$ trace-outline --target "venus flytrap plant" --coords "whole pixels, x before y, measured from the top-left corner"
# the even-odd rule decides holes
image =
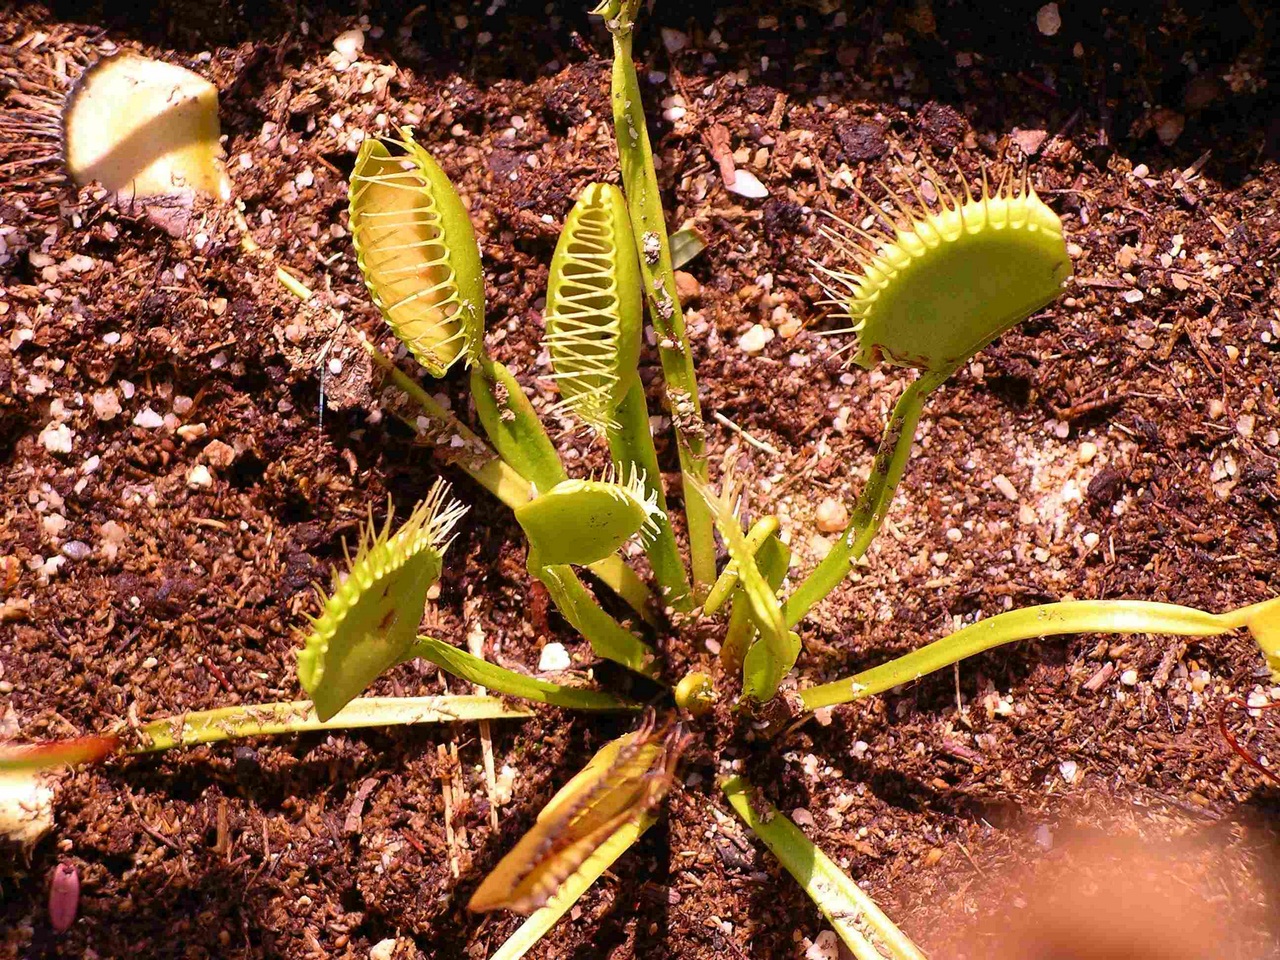
[[[833,304],[850,325],[831,333],[852,335],[853,362],[868,369],[880,362],[915,368],[921,373],[902,393],[885,428],[868,480],[851,512],[848,526],[825,558],[788,598],[785,605],[787,624],[794,625],[844,579],[878,532],[908,461],[924,402],[952,373],[1003,332],[1057,298],[1072,270],[1059,218],[1037,197],[1025,173],[1016,186],[1007,179],[991,194],[984,170],[981,194],[975,197],[967,179],[962,179],[965,200],[959,200],[933,170],[929,172],[940,202],[932,211],[915,185],[916,206],[883,184],[894,215],[863,195],[863,199],[884,226],[868,230],[837,220],[838,227],[825,232],[849,265],[836,269],[819,266]]]
[[[772,516],[742,531],[740,495],[729,467],[716,494],[708,476],[703,425],[631,49],[638,0],[609,0],[600,7],[613,38],[612,92],[623,188],[590,185],[569,215],[553,261],[547,295],[546,342],[564,409],[607,439],[614,469],[600,479],[571,479],[517,380],[484,351],[484,285],[478,247],[464,206],[439,167],[405,129],[396,142],[365,141],[351,178],[351,223],[358,259],[371,295],[396,335],[434,377],[465,361],[480,421],[496,452],[370,344],[370,353],[427,418],[421,434],[512,509],[528,541],[528,568],[597,655],[666,681],[653,647],[606,612],[574,570],[586,566],[640,610],[648,592],[618,554],[635,537],[647,550],[665,604],[704,622],[731,603],[717,662],[700,662],[656,697],[672,720],[657,724],[651,711],[634,731],[607,743],[538,815],[530,830],[480,883],[467,906],[474,910],[507,909],[530,916],[493,958],[520,958],[654,820],[689,739],[732,716],[721,694],[735,694],[743,722],[767,705],[765,735],[814,710],[870,697],[1004,643],[1062,633],[1209,635],[1248,628],[1280,681],[1280,598],[1216,615],[1185,607],[1130,601],[1063,602],[998,615],[851,678],[795,690],[784,687],[802,649],[795,626],[842,581],[876,536],[906,467],[924,402],[948,377],[994,338],[1058,296],[1071,270],[1060,223],[1026,180],[975,196],[966,181],[961,202],[929,171],[942,200],[912,205],[886,188],[892,211],[869,202],[885,226],[874,231],[846,224],[828,232],[848,268],[820,268],[854,339],[851,359],[865,368],[883,362],[917,369],[893,410],[847,529],[824,561],[783,600],[790,553]],[[360,697],[388,668],[417,658],[502,695],[573,710],[635,712],[640,705],[610,691],[523,675],[419,633],[429,586],[440,577],[452,528],[463,512],[438,484],[401,527],[371,528],[326,595],[298,654],[299,679],[313,701],[220,709],[152,723],[131,734],[0,750],[0,774],[239,736],[386,723],[528,715],[494,697],[392,699]],[[740,776],[721,784],[728,803],[792,873],[859,959],[921,960],[922,954],[850,879]],[[693,575],[688,577],[671,529],[638,371],[642,296],[654,323],[681,463]],[[713,529],[720,533],[730,560],[717,578]]]

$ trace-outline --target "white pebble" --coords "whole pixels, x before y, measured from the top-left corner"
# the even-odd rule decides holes
[[[1074,784],[1080,776],[1078,765],[1073,759],[1060,762],[1059,769],[1062,778],[1069,784]]]
[[[364,48],[365,40],[363,31],[357,28],[342,32],[333,40],[333,46],[336,52],[349,62],[358,59]]]
[[[769,196],[768,190],[753,173],[744,169],[737,169],[733,183],[728,188],[731,192],[750,199],[760,199]]]
[[[689,39],[686,34],[678,30],[671,28],[663,27],[661,30],[662,41],[667,52],[671,54],[675,53],[683,49],[688,45]]]
[[[63,423],[51,422],[39,433],[39,441],[50,453],[61,454],[70,453],[73,445],[74,433]]]
[[[568,669],[571,664],[570,656],[562,643],[552,642],[545,645],[541,650],[538,667],[538,672],[560,672]]]
[[[758,324],[753,324],[749,330],[738,340],[738,347],[744,352],[750,354],[756,354],[762,351],[765,347],[775,336],[773,331]]]
[[[104,390],[93,393],[90,399],[92,409],[98,420],[107,421],[113,419],[121,413],[121,405],[115,392],[111,387]]]
[[[74,540],[64,544],[61,549],[62,554],[73,561],[77,561],[85,559],[91,554],[91,548],[82,541]]]
[[[202,464],[197,464],[190,471],[187,477],[187,482],[188,486],[194,489],[206,489],[213,485],[213,478],[208,468]]]
[[[1122,684],[1132,687],[1137,685],[1138,681],[1138,672],[1132,668],[1123,672],[1120,679]]]
[[[993,484],[1002,495],[1010,501],[1018,501],[1018,492],[1010,480],[1004,474],[997,474],[993,479]]]
[[[145,406],[133,419],[133,424],[146,429],[154,429],[158,428],[164,424],[164,418],[149,407]]]
[[[848,522],[848,515],[847,508],[840,502],[831,498],[827,498],[820,503],[815,513],[815,517],[818,529],[824,533],[833,533],[843,531]]]

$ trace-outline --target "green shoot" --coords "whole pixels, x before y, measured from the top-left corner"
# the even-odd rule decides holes
[[[701,254],[707,245],[705,240],[697,228],[692,225],[687,225],[671,235],[670,240],[671,257],[673,269],[679,270]]]
[[[733,595],[731,611],[720,653],[720,660],[729,671],[737,671],[742,668],[756,634],[756,628],[750,604],[742,588],[739,584]],[[756,553],[756,564],[770,591],[777,596],[789,568],[791,556],[791,550],[774,535],[770,535]]]
[[[733,808],[800,884],[858,960],[925,960],[924,953],[887,917],[864,891],[802,833],[796,825],[760,796],[743,777],[733,777],[722,783],[722,789]]]
[[[344,577],[335,573],[330,595],[320,594],[322,609],[298,654],[298,676],[322,720],[328,720],[387,669],[401,661],[416,639],[430,585],[439,578],[450,532],[465,508],[447,499],[448,486],[438,481],[428,496],[393,535],[390,515],[380,532],[370,523]]]
[[[723,569],[703,603],[703,614],[708,616],[716,613],[734,594],[738,584],[738,572],[736,563],[731,560]],[[779,529],[779,519],[771,514],[756,521],[746,536],[747,547],[755,556],[768,538]]]
[[[421,635],[405,659],[422,657],[456,677],[484,687],[496,693],[567,708],[588,711],[631,711],[639,709],[637,704],[604,691],[570,686],[532,677],[506,669],[441,641]]]
[[[1190,636],[1215,636],[1242,627],[1248,627],[1273,669],[1277,661],[1276,639],[1280,634],[1280,597],[1216,615],[1180,605],[1126,600],[1064,601],[1007,612],[982,620],[890,662],[848,678],[800,691],[800,698],[806,711],[848,702],[878,694],[944,668],[973,655],[1018,640],[1079,633],[1101,633],[1110,634],[1151,633]]]
[[[369,294],[396,335],[432,376],[440,377],[464,354],[474,361],[483,347],[484,285],[479,252],[467,210],[445,174],[431,156],[413,140],[411,129],[403,128],[400,141],[364,140],[350,179],[349,203],[352,239]]]
[[[730,557],[737,565],[739,582],[752,620],[761,633],[761,640],[746,653],[743,674],[743,694],[763,703],[773,698],[782,680],[791,669],[799,655],[800,645],[798,636],[788,630],[775,594],[758,568],[755,555],[748,545],[735,510],[737,497],[729,480],[719,497],[696,479],[691,486],[706,504],[724,541]]]
[[[615,482],[612,467],[603,480],[566,480],[516,510],[515,515],[528,539],[531,565],[584,565],[596,562],[615,553],[629,540],[638,535],[645,541],[656,535],[658,519],[662,514],[642,475],[633,467],[625,483]]]
[[[695,596],[700,596],[716,578],[713,522],[701,499],[693,491],[691,483],[707,480],[705,432],[693,363],[671,263],[670,247],[643,109],[641,90],[632,57],[633,27],[640,0],[605,0],[594,12],[605,17],[613,41],[612,96],[614,124],[623,184],[640,261],[642,285],[657,338],[685,486],[685,504],[689,533],[692,574]]]

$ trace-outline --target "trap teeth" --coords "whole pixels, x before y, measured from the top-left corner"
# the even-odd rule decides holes
[[[884,229],[869,230],[836,218],[824,230],[843,266],[818,265],[820,285],[841,304],[835,315],[848,321],[847,330],[855,334],[851,361],[867,368],[883,362],[930,371],[951,370],[1015,324],[1057,298],[1072,270],[1059,218],[1038,198],[1026,177],[1003,177],[993,194],[983,170],[981,194],[975,197],[967,179],[961,178],[965,200],[961,202],[944,186],[938,189],[937,209],[930,209],[916,185],[911,184],[916,203],[880,183],[903,222],[895,223],[883,207],[859,191],[870,212],[884,223]]]

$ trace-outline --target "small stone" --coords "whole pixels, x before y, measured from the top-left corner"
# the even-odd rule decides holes
[[[67,259],[63,265],[65,270],[78,273],[83,273],[93,269],[95,263],[93,259],[83,254],[76,254]]]
[[[825,930],[819,933],[817,937],[806,951],[804,960],[838,960],[840,953],[840,947],[838,939],[835,933],[829,930]]]
[[[824,533],[836,533],[844,530],[848,522],[848,515],[847,508],[841,502],[831,498],[826,498],[819,505],[815,513],[817,528]]]
[[[1131,687],[1136,686],[1138,682],[1138,675],[1137,671],[1133,669],[1123,671],[1120,678],[1122,684]]]
[[[1141,290],[1133,289],[1129,289],[1122,294],[1122,298],[1128,303],[1133,304],[1140,302],[1144,299],[1144,295]]]
[[[1129,245],[1123,245],[1117,253],[1115,258],[1117,267],[1122,270],[1129,270],[1136,261],[1138,252],[1137,249]]]
[[[1047,131],[1038,129],[1024,130],[1015,128],[1009,136],[1020,148],[1025,156],[1031,157],[1035,155],[1040,149],[1048,135]]]
[[[1052,2],[1042,6],[1038,11],[1036,17],[1037,28],[1043,36],[1055,36],[1061,28],[1061,18],[1057,2]]]
[[[676,270],[674,275],[678,299],[683,306],[701,299],[702,287],[699,281],[690,274],[684,271]]]
[[[568,669],[571,664],[570,656],[563,644],[556,642],[546,643],[541,651],[538,666],[538,672],[560,672]]]
[[[397,942],[396,938],[388,938],[380,941],[370,948],[369,955],[369,960],[393,960],[394,955],[396,950]]]
[[[49,513],[42,517],[41,522],[42,531],[47,538],[55,540],[60,538],[68,525],[66,518],[61,513]]]
[[[1236,426],[1237,433],[1242,437],[1247,439],[1252,437],[1255,427],[1255,417],[1250,414],[1243,414],[1237,419]]]
[[[51,422],[39,433],[39,441],[49,453],[60,454],[71,453],[73,446],[74,434],[65,424],[57,422]]]
[[[757,323],[752,325],[748,331],[738,340],[738,347],[744,352],[750,354],[759,354],[775,336],[772,330],[764,327]]]
[[[73,561],[78,561],[83,560],[90,556],[92,550],[85,542],[74,540],[64,544],[61,549],[62,554]]]
[[[358,59],[364,48],[365,40],[364,33],[360,28],[343,31],[333,41],[334,50],[348,62],[352,62]]]
[[[947,530],[945,535],[947,540],[954,543],[960,542],[963,538],[963,533],[959,527],[952,527]]]
[[[733,183],[727,187],[733,193],[751,199],[761,199],[769,196],[769,191],[753,173],[744,169],[737,169]]]
[[[145,406],[133,419],[133,424],[146,429],[155,429],[161,427],[164,423],[164,418],[149,407]]]
[[[90,399],[94,414],[99,420],[106,421],[112,420],[121,413],[122,408],[117,395],[114,389],[108,388],[107,389],[93,393]]]
[[[203,458],[212,466],[216,468],[225,468],[231,466],[236,458],[236,451],[232,446],[218,439],[214,439],[207,444],[202,453]]]
[[[1084,534],[1082,540],[1086,548],[1091,550],[1099,544],[1100,540],[1100,534],[1091,531]]]
[[[1025,525],[1031,525],[1036,523],[1038,518],[1035,509],[1028,504],[1023,504],[1019,510],[1019,522]]]
[[[194,489],[206,489],[213,485],[213,477],[208,468],[202,464],[197,464],[190,471],[187,477],[187,482],[188,486]]]
[[[1225,404],[1219,399],[1213,398],[1208,401],[1206,408],[1206,412],[1210,419],[1216,420],[1222,417],[1225,411]]]
[[[993,483],[997,490],[1009,501],[1017,501],[1019,497],[1018,492],[1010,480],[1004,474],[997,474],[993,479]]]
[[[1072,760],[1066,760],[1059,763],[1059,772],[1063,779],[1069,784],[1073,784],[1078,780],[1080,773],[1077,762]]]
[[[688,35],[680,31],[673,28],[663,27],[661,30],[661,35],[664,47],[669,54],[673,54],[678,52],[688,46],[689,40]]]
[[[806,808],[797,808],[792,811],[791,818],[797,825],[804,827],[813,827],[815,823],[813,816]]]
[[[1077,455],[1078,461],[1082,464],[1087,464],[1093,460],[1096,456],[1098,451],[1097,445],[1090,441],[1083,441],[1079,446]]]

